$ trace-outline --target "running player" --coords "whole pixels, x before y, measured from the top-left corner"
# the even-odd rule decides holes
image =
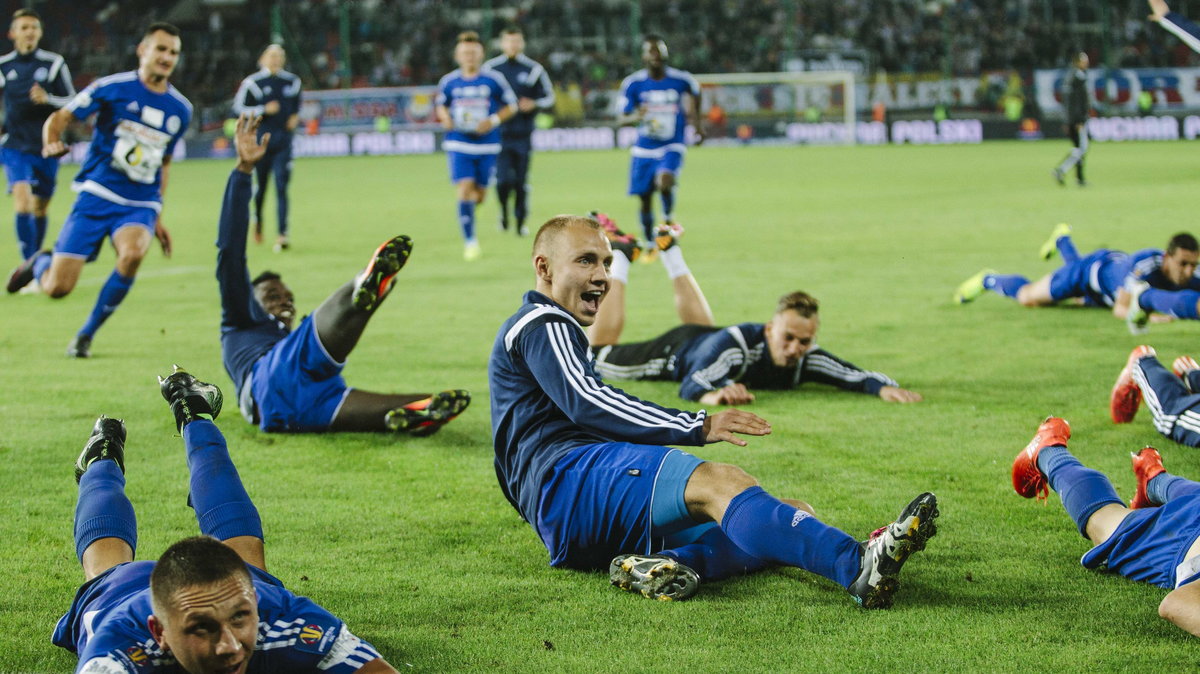
[[[137,544],[136,514],[125,492],[125,426],[120,420],[100,416],[74,468],[79,487],[73,538],[86,580],[53,633],[53,643],[78,655],[80,674],[140,674],[183,671],[192,673],[273,671],[358,674],[396,672],[371,645],[351,633],[345,623],[309,599],[294,594],[266,570],[262,523],[230,457],[226,441],[214,422],[222,407],[221,390],[177,369],[159,384],[161,392],[170,405],[178,431],[183,436],[190,479],[189,504],[194,510],[202,535],[174,543],[155,561],[134,561]]]
[[[502,75],[482,68],[484,51],[476,32],[466,31],[459,34],[455,50],[455,60],[459,68],[442,77],[438,85],[437,115],[447,132],[443,145],[449,162],[451,179],[456,187],[458,218],[464,240],[464,259],[472,261],[480,257],[481,251],[475,232],[475,210],[484,200],[495,169],[496,158],[501,149],[500,126],[515,114],[518,100]]]
[[[412,244],[407,236],[396,237],[380,245],[369,265],[359,276],[340,287],[293,331],[296,312],[293,294],[277,274],[266,272],[251,281],[245,257],[249,226],[250,174],[269,146],[269,135],[256,135],[257,120],[244,113],[238,120],[234,138],[239,161],[228,181],[219,224],[217,270],[222,306],[222,350],[226,369],[238,391],[239,406],[245,418],[265,432],[404,431],[416,435],[430,435],[463,411],[471,400],[468,392],[458,389],[435,394],[380,394],[349,388],[340,373],[375,311],[393,287],[393,278],[407,260]]]
[[[7,288],[11,294],[38,278],[44,292],[57,299],[73,291],[85,263],[96,259],[105,238],[110,238],[117,254],[116,267],[102,287],[91,314],[68,347],[68,357],[88,358],[94,334],[127,296],[151,241],[157,237],[165,254],[170,255],[171,239],[160,218],[168,168],[174,149],[186,131],[192,115],[192,104],[168,82],[181,54],[180,30],[169,23],[155,22],[148,27],[137,47],[138,70],[99,78],[78,94],[68,105],[49,116],[43,129],[43,157],[60,157],[69,150],[61,138],[70,121],[96,115],[96,128],[84,163],[73,185],[79,195],[51,253],[44,251],[33,256],[12,273]]]
[[[76,94],[70,73],[61,55],[37,48],[44,33],[40,17],[33,9],[23,8],[13,14],[8,35],[14,44],[14,51],[0,57],[0,85],[3,89],[5,117],[2,156],[15,211],[15,226],[22,261],[28,259],[41,250],[47,230],[47,209],[56,187],[58,160],[42,156],[42,125],[51,113],[69,103]]]
[[[256,165],[256,187],[254,197],[254,236],[257,244],[263,241],[263,208],[267,186],[271,175],[275,176],[278,234],[274,249],[279,252],[289,248],[288,223],[289,204],[288,191],[292,168],[292,146],[294,129],[298,126],[301,95],[301,81],[299,77],[283,69],[286,62],[286,53],[282,46],[272,43],[262,53],[259,60],[260,70],[243,80],[234,99],[233,110],[238,115],[247,112],[255,116],[261,116],[260,134],[270,134],[270,142],[265,158]]]
[[[625,298],[630,255],[638,255],[631,238],[619,231],[607,215],[592,213],[608,234],[614,250],[609,295],[588,332],[598,374],[611,379],[680,381],[679,397],[709,405],[744,405],[756,399],[751,389],[791,389],[807,382],[819,382],[897,402],[917,402],[923,399],[918,393],[901,388],[885,374],[863,370],[816,346],[816,334],[819,327],[818,300],[804,292],[792,292],[780,298],[771,320],[766,323],[745,323],[725,328],[716,327],[707,301],[684,259],[681,248],[673,233],[664,229],[656,239],[664,265],[672,281],[676,308],[682,325],[646,342],[618,344],[625,320]]]
[[[659,35],[647,35],[642,44],[642,58],[645,68],[630,75],[622,82],[619,102],[620,124],[638,124],[638,138],[631,150],[630,176],[628,194],[637,196],[640,201],[639,219],[643,229],[645,250],[644,261],[649,262],[658,254],[654,245],[655,227],[652,200],[656,190],[661,198],[664,224],[674,225],[675,187],[687,148],[686,128],[689,123],[695,128],[697,144],[703,141],[700,110],[700,85],[690,73],[666,66],[668,51],[664,40]]]
[[[1128,508],[1118,496],[1110,481],[1100,472],[1084,467],[1065,447],[1071,434],[1069,424],[1063,419],[1051,417],[1041,424],[1031,442],[1017,455],[1012,468],[1012,483],[1019,496],[1046,499],[1050,488],[1057,492],[1079,532],[1095,546],[1085,553],[1080,562],[1089,569],[1103,568],[1133,580],[1146,582],[1170,590],[1158,607],[1158,614],[1191,634],[1200,636],[1200,562],[1200,484],[1165,472],[1159,452],[1148,446],[1131,457],[1137,488]]]
[[[592,324],[610,287],[609,267],[613,258],[608,240],[594,219],[563,215],[544,223],[534,240],[533,261],[537,284],[497,333],[489,365],[495,466],[502,490],[511,504],[535,529],[550,554],[550,565],[589,569],[609,567],[612,584],[657,599],[688,599],[701,583],[781,565],[803,568],[840,584],[865,608],[890,607],[902,564],[936,532],[937,500],[931,492],[918,495],[899,516],[863,543],[817,519],[807,503],[780,500],[764,491],[753,477],[734,465],[707,462],[662,443],[696,446],[722,441],[744,447],[740,434],[763,437],[772,431],[765,419],[734,408],[713,415],[666,408],[633,397],[604,383],[592,366],[583,327]]]

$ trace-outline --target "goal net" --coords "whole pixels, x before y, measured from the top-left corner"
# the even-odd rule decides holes
[[[705,74],[694,75],[702,88],[701,112],[705,117],[705,127],[713,138],[725,137],[745,141],[749,140],[820,144],[854,144],[856,140],[856,94],[854,74],[847,71],[803,71],[795,72]]]

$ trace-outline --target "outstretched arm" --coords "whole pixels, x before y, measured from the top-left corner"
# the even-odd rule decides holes
[[[893,402],[916,402],[922,399],[920,394],[900,388],[896,382],[886,375],[878,372],[866,371],[819,348],[809,352],[804,359],[800,381],[814,381],[835,386],[844,390],[859,392],[877,396],[886,401]]]
[[[1200,52],[1200,27],[1180,14],[1171,11],[1165,0],[1147,0],[1151,11],[1150,20],[1156,22],[1166,30],[1176,36],[1194,51]]]
[[[255,139],[259,119],[244,112],[238,119],[235,135],[235,145],[238,155],[238,163],[228,180],[221,210],[217,243],[218,250],[216,275],[218,280],[223,310],[221,327],[234,328],[246,327],[265,320],[267,316],[254,298],[245,254],[249,224],[249,204],[251,196],[251,174],[255,165],[265,152],[269,134],[265,134],[261,141]]]

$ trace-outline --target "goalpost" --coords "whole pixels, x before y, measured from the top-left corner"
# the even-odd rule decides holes
[[[814,135],[815,141],[831,144],[855,144],[857,105],[855,75],[848,71],[801,71],[791,72],[700,74],[694,76],[702,86],[702,114],[707,115],[714,103],[718,103],[731,123],[766,124],[816,123],[824,126],[827,133]]]

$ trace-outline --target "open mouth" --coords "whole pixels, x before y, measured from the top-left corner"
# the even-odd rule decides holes
[[[603,292],[598,290],[583,292],[581,296],[583,307],[587,312],[594,314],[597,312],[600,301],[603,296]]]

